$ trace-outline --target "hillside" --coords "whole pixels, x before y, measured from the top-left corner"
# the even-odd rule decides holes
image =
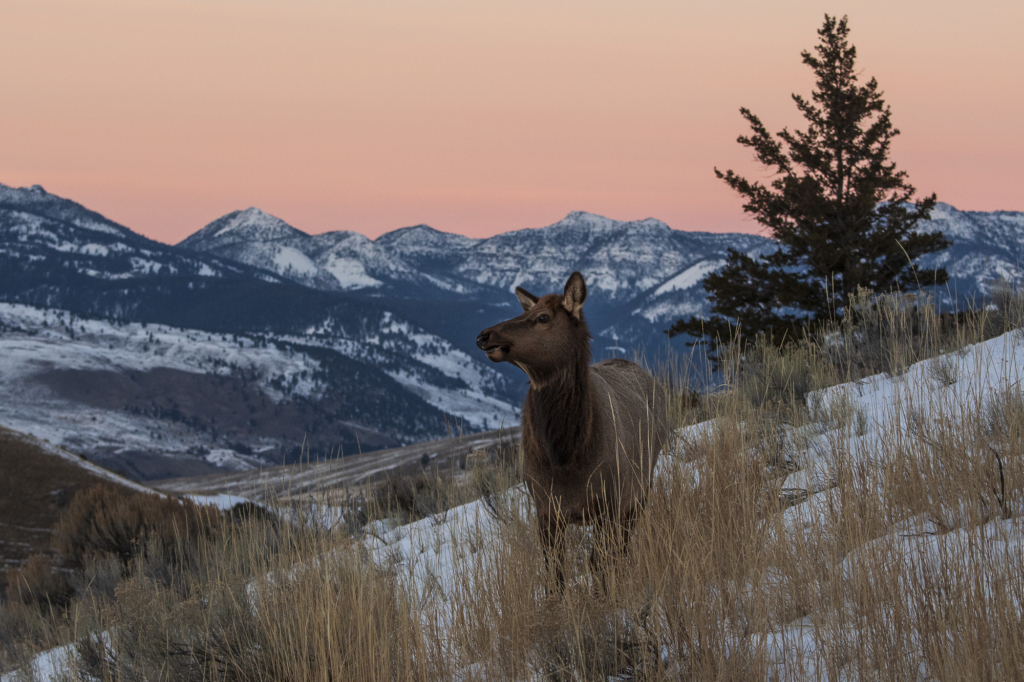
[[[515,421],[515,407],[499,398],[494,375],[475,370],[474,363],[440,339],[416,333],[384,314],[377,327],[349,340],[313,330],[304,335],[218,334],[163,325],[79,318],[66,311],[0,303],[0,385],[21,399],[0,403],[0,423],[51,441],[139,480],[210,473],[219,469],[242,470],[383,448],[434,438],[446,433],[446,414],[458,414],[468,431]],[[395,358],[409,354],[419,361],[400,363]]]
[[[1024,370],[1020,299],[919,344],[908,320],[935,331],[943,321],[905,298],[874,301],[890,312],[883,327],[887,373],[854,370],[874,349],[857,328],[840,330],[821,347],[751,350],[745,360],[754,371],[730,374],[720,393],[677,405],[675,435],[659,459],[649,500],[624,554],[592,529],[572,528],[567,535],[567,581],[564,592],[554,591],[540,546],[532,502],[515,468],[474,459],[454,485],[428,478],[410,505],[373,507],[370,498],[326,495],[302,481],[303,494],[274,509],[291,524],[258,517],[210,550],[186,594],[127,576],[104,611],[106,635],[42,653],[34,661],[44,679],[53,679],[80,654],[80,672],[101,670],[92,661],[116,661],[121,676],[157,671],[182,677],[208,671],[269,679],[330,673],[360,679],[636,679],[879,680],[1017,679],[1024,653],[1020,595],[1024,594],[1024,400],[1020,386]],[[294,646],[298,635],[316,656]]]
[[[51,528],[77,492],[101,483],[123,493],[150,490],[87,461],[47,442],[0,426],[0,471],[5,472],[0,478],[0,595],[5,590],[7,578],[6,569],[22,565],[30,554],[49,553]]]

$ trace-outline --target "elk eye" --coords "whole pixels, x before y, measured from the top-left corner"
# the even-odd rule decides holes
[[[550,321],[550,319],[549,315],[545,314],[540,314],[536,319],[537,322],[542,323],[546,323]]]

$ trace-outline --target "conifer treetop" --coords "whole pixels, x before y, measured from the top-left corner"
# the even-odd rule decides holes
[[[751,132],[737,138],[772,175],[767,185],[715,167],[715,174],[744,198],[743,210],[754,217],[779,244],[777,252],[755,258],[731,250],[724,268],[707,276],[703,283],[712,305],[711,320],[678,320],[667,333],[715,337],[738,323],[743,337],[765,332],[777,341],[800,338],[804,327],[831,318],[839,318],[860,286],[875,291],[943,283],[947,278],[945,271],[915,272],[913,260],[950,245],[941,233],[922,234],[915,230],[919,222],[927,219],[937,200],[935,194],[913,202],[916,190],[889,157],[892,139],[899,135],[874,77],[861,85],[855,68],[856,48],[849,43],[848,18],[837,19],[826,14],[815,50],[801,52],[802,59],[815,73],[815,87],[809,99],[794,93],[792,98],[807,124],[805,130],[784,129],[773,136],[759,118],[747,108],[739,109]]]

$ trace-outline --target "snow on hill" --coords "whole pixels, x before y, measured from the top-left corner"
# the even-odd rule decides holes
[[[961,211],[947,204],[939,203],[928,222],[923,225],[924,231],[942,231],[953,243],[950,249],[923,257],[920,261],[920,269],[925,270],[935,267],[945,267],[953,280],[950,291],[968,295],[976,293],[986,295],[991,293],[993,284],[1001,278],[1012,283],[1021,284],[1024,265],[1024,212],[1008,211],[979,212],[973,211]]]
[[[880,375],[823,389],[807,398],[818,419],[802,427],[788,429],[783,447],[796,471],[787,477],[781,491],[796,503],[782,512],[781,526],[766,518],[765,534],[780,528],[786,536],[810,538],[797,545],[807,551],[833,524],[842,506],[854,501],[851,487],[840,493],[836,467],[843,466],[849,471],[887,471],[891,457],[927,446],[919,441],[932,438],[936,431],[974,421],[978,414],[995,415],[1008,396],[1020,400],[1020,384],[1024,376],[1024,337],[1017,331],[914,365],[899,376]],[[407,590],[431,636],[444,643],[464,621],[466,600],[479,599],[494,578],[509,549],[501,532],[508,512],[532,524],[532,504],[522,484],[506,492],[501,500],[479,500],[403,526],[376,521],[364,536],[367,555]],[[977,511],[966,514],[965,499],[934,498],[936,513],[893,519],[887,534],[832,556],[815,557],[814,562],[835,561],[837,575],[853,575],[866,562],[888,561],[892,571],[922,571],[931,576],[957,575],[970,581],[973,607],[984,609],[996,589],[1002,595],[1019,585],[1024,553],[1024,501],[1010,497],[1001,513],[994,509],[979,524]],[[742,653],[752,647],[765,653],[768,665],[767,679],[814,680],[828,670],[847,680],[858,676],[858,661],[835,650],[836,638],[854,648],[861,637],[910,641],[911,660],[887,659],[866,664],[919,671],[918,679],[936,679],[913,628],[919,625],[884,617],[869,620],[859,600],[848,596],[850,614],[838,622],[817,623],[818,612],[793,609],[791,622],[775,624],[767,631],[722,626],[721,634]],[[694,466],[683,454],[688,448],[707,449],[719,427],[713,420],[678,430],[672,448],[661,457],[656,477]],[[34,663],[42,673],[57,675],[61,666],[71,664],[68,647],[45,652]],[[678,663],[672,641],[655,649],[669,671]],[[794,594],[781,574],[763,588]],[[861,619],[887,631],[858,632]],[[654,600],[643,609],[657,619],[660,605]],[[910,613],[914,612],[915,594],[902,592]],[[886,490],[861,489],[859,494],[882,498]],[[906,581],[908,591],[929,581]],[[885,475],[860,477],[884,484]],[[323,523],[337,517],[324,509]],[[696,486],[698,472],[688,474]]]
[[[397,445],[445,434],[445,420],[463,421],[470,429],[517,423],[518,408],[496,396],[498,376],[489,367],[451,347],[449,343],[384,313],[379,327],[345,339],[331,330],[308,329],[304,335],[258,334],[218,334],[192,329],[78,318],[66,311],[0,303],[0,386],[20,400],[0,402],[0,423],[148,478],[277,464],[305,441],[321,444],[322,455],[340,445],[347,451]],[[405,407],[393,399],[396,392],[408,395]]]
[[[880,375],[826,389],[808,396],[821,421],[789,431],[785,445],[791,465],[799,469],[786,478],[781,493],[798,502],[783,512],[785,532],[810,536],[829,528],[845,498],[838,494],[837,468],[840,462],[856,470],[884,471],[895,454],[891,443],[901,442],[901,452],[926,447],[919,439],[931,437],[938,424],[955,425],[975,420],[981,411],[997,409],[1010,393],[1019,397],[1024,371],[1024,341],[1018,330],[948,355],[915,364],[901,376]],[[380,521],[366,540],[372,559],[398,577],[420,607],[424,621],[446,632],[460,615],[452,606],[461,595],[487,589],[488,576],[494,575],[504,550],[493,505],[480,500],[407,525],[392,528]],[[993,572],[1010,568],[1019,576],[1024,549],[1024,500],[1008,500],[1005,514],[992,513],[986,523],[972,527],[963,499],[937,499],[938,516],[925,514],[898,520],[888,534],[839,557],[838,571],[852,571],[862,553],[894,551],[893,566],[921,566],[939,576],[956,567],[978,567],[978,555],[991,559]],[[816,626],[812,616],[800,616],[768,633],[752,635],[766,646],[773,679],[810,680],[826,668],[826,639],[837,634]],[[684,452],[710,447],[702,441],[714,442],[715,422],[706,422],[677,431],[675,448],[660,459],[656,476],[666,476],[671,468],[686,467]],[[532,504],[522,485],[511,490],[497,506],[532,522]],[[1006,575],[976,575],[981,584],[1007,579]],[[852,627],[842,635],[854,642],[858,634]],[[862,494],[883,496],[884,490],[864,490]],[[906,631],[892,632],[892,637],[910,637]],[[801,547],[813,546],[809,539]]]

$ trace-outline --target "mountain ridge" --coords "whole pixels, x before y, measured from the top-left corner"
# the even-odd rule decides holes
[[[351,230],[310,235],[253,206],[219,217],[174,246],[157,242],[37,186],[17,189],[0,185],[0,303],[33,307],[41,313],[3,308],[0,323],[0,345],[17,349],[53,333],[54,315],[60,317],[65,353],[45,351],[46,367],[33,369],[34,355],[25,353],[4,388],[11,393],[49,391],[33,413],[15,415],[25,429],[44,420],[55,399],[67,417],[54,442],[76,443],[75,424],[103,413],[113,424],[125,418],[124,409],[141,410],[125,428],[133,431],[136,451],[145,433],[163,433],[164,443],[153,442],[149,455],[175,458],[177,472],[191,449],[223,453],[230,443],[272,448],[275,457],[287,456],[308,437],[318,453],[395,445],[443,435],[453,419],[470,431],[514,424],[526,383],[516,368],[486,362],[473,342],[480,329],[519,313],[512,289],[520,285],[537,294],[560,291],[570,271],[583,271],[588,283],[587,319],[594,337],[594,359],[639,354],[655,365],[673,353],[687,355],[684,338],[669,339],[661,332],[679,317],[707,314],[709,307],[700,280],[723,264],[730,247],[755,256],[776,247],[762,235],[680,231],[653,217],[623,222],[577,210],[550,225],[474,239],[421,224],[396,229],[372,239]],[[1019,283],[1024,251],[1024,212],[964,212],[941,203],[923,230],[943,230],[955,240],[951,249],[920,259],[919,268],[946,267],[953,278],[946,297],[989,294],[997,277]],[[151,356],[177,343],[207,335],[221,338],[204,363],[193,366]],[[235,412],[212,424],[203,416],[217,405],[190,404],[189,389],[248,402],[254,425]],[[127,402],[89,403],[74,381],[125,387],[135,398]],[[74,357],[104,358],[115,374],[94,375],[97,359],[85,369],[67,364]],[[280,353],[250,352],[267,360],[256,368],[238,359],[243,349],[260,349],[276,343]],[[275,412],[292,414],[307,434],[275,428]],[[161,324],[162,345],[141,341],[138,326]],[[102,455],[110,432],[100,428],[86,445]],[[156,387],[165,385],[179,396],[177,405],[162,405]],[[362,389],[375,396],[372,410],[350,397]],[[294,393],[311,377],[318,377],[319,393]],[[174,468],[153,460],[148,475]],[[114,352],[130,337],[134,354]],[[129,468],[129,454],[108,453]],[[211,464],[196,460],[197,474]],[[109,321],[102,329],[85,320]]]

